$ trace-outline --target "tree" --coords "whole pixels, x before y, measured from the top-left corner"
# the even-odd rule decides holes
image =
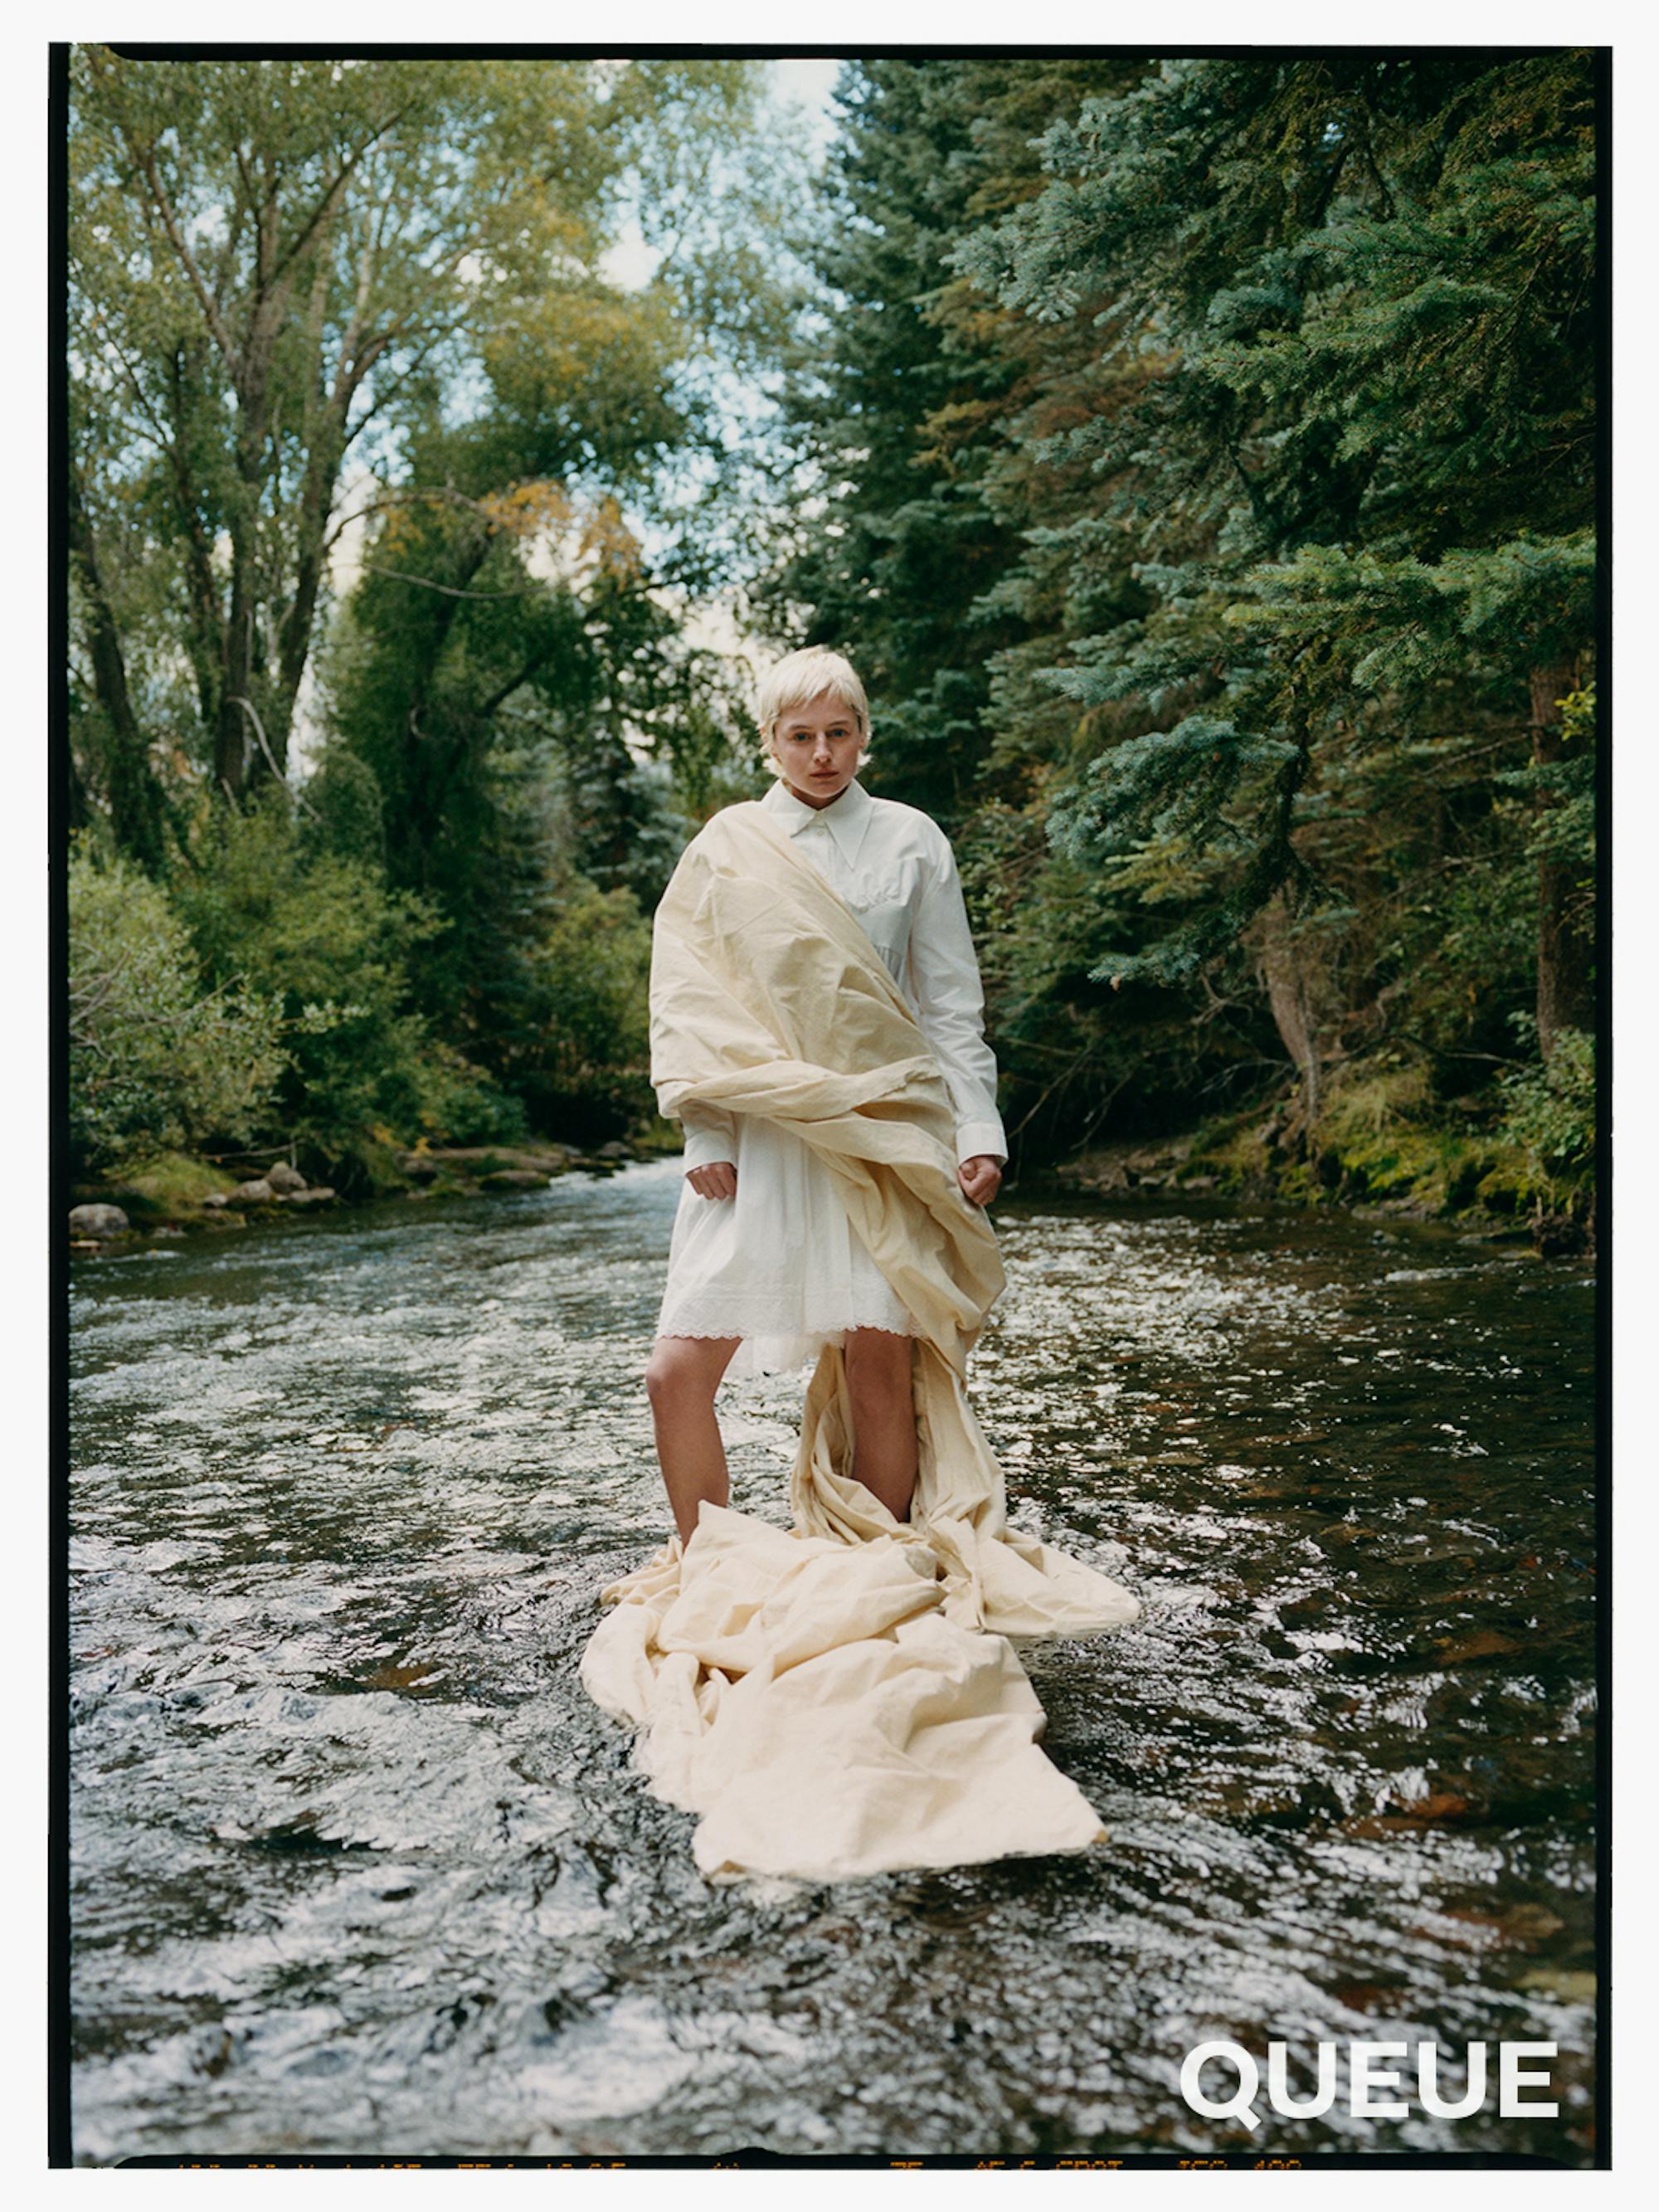
[[[1085,96],[1133,74],[1126,64],[1066,61],[878,61],[848,66],[837,92],[846,113],[815,235],[804,247],[817,284],[782,398],[792,446],[779,563],[758,597],[780,631],[806,611],[804,640],[846,650],[863,674],[878,727],[871,775],[882,791],[931,807],[953,823],[964,813],[989,740],[984,717],[988,661],[1023,634],[1017,611],[996,603],[992,589],[1017,558],[1023,516],[1016,502],[989,499],[986,480],[1006,421],[1022,404],[1030,360],[1024,319],[967,294],[950,266],[951,248],[976,223],[1042,182],[1030,136]]]
[[[1136,729],[1131,710],[1081,707],[1041,678],[1081,630],[1145,610],[1149,597],[1130,575],[1134,536],[1109,509],[1117,488],[1062,447],[1078,423],[1123,404],[1154,373],[1144,361],[1101,363],[1087,299],[1061,319],[1042,320],[999,301],[954,266],[963,242],[1042,191],[1042,134],[1093,99],[1125,94],[1154,66],[1147,58],[1115,57],[861,64],[840,87],[848,117],[811,262],[822,287],[784,395],[795,473],[781,510],[788,533],[768,603],[775,630],[848,649],[870,685],[877,738],[868,780],[939,814],[956,834],[977,927],[998,1047],[1014,1103],[1010,1123],[1038,1141],[1064,1141],[1114,1099],[1157,1116],[1176,1080],[1225,1062],[1227,1052],[1164,994],[1143,994],[1132,1012],[1091,975],[1101,921],[1097,879],[1050,853],[1044,831],[1055,775],[1099,747],[1103,727]]]
[[[134,601],[163,584],[171,614],[171,649],[190,669],[196,726],[189,740],[217,789],[234,797],[283,772],[334,548],[351,517],[338,511],[343,482],[392,490],[404,441],[448,458],[434,429],[494,413],[516,470],[592,498],[628,483],[643,496],[665,453],[708,425],[709,396],[688,363],[732,275],[708,231],[720,209],[702,208],[677,254],[669,228],[687,198],[686,166],[705,172],[755,129],[756,70],[739,63],[272,62],[154,63],[85,46],[73,54],[70,245],[76,384],[74,530],[95,691],[112,735],[116,836],[153,860],[155,809],[144,785],[144,717],[130,714]],[[665,248],[653,280],[626,292],[604,273],[628,186],[641,195],[642,228]],[[123,519],[142,520],[145,539],[123,577],[110,574],[102,544]],[[730,343],[763,343],[767,309],[759,287]],[[399,496],[443,491],[441,481],[395,485]],[[166,684],[169,654],[162,647],[151,680]]]
[[[1254,938],[1288,1049],[1305,1067],[1318,1050],[1295,1035],[1311,1000],[1289,972],[1330,966],[1374,865],[1361,810],[1387,756],[1423,765],[1440,754],[1553,758],[1557,702],[1587,661],[1593,630],[1595,89],[1592,57],[1575,50],[1510,58],[1460,48],[1391,56],[1356,49],[1323,58],[1170,63],[1127,95],[1092,101],[1045,137],[1046,188],[958,249],[963,272],[1045,325],[1095,301],[1100,361],[1152,359],[1160,371],[1127,399],[1054,440],[1114,487],[1108,514],[1133,535],[1146,605],[1108,628],[1078,633],[1047,680],[1086,708],[1144,708],[1149,726],[1111,738],[1054,791],[1051,831],[1062,851],[1138,898],[1151,933],[1106,950],[1093,972],[1115,982],[1190,981]],[[1574,888],[1543,867],[1535,933],[1538,1003],[1582,1016],[1589,988],[1588,939],[1563,919]],[[1043,534],[1039,556],[1093,556],[1101,518]]]
[[[441,500],[393,501],[368,544],[363,580],[347,601],[322,664],[331,738],[321,760],[323,782],[349,763],[373,791],[374,849],[393,884],[429,900],[447,927],[410,963],[419,1002],[440,1029],[534,1106],[554,1097],[535,1062],[545,1060],[549,973],[542,949],[586,883],[654,903],[685,833],[674,776],[695,789],[737,716],[725,662],[688,645],[642,548],[612,500],[579,513],[557,485],[520,479],[503,492],[488,488],[506,469],[498,422],[481,441],[470,432],[447,433],[448,492]],[[530,565],[550,535],[561,544],[561,566],[550,577]]]

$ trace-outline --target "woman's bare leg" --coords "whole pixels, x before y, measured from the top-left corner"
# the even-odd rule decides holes
[[[913,1339],[909,1335],[877,1329],[848,1329],[844,1353],[854,1426],[854,1475],[901,1522],[908,1517],[918,1469],[918,1446],[912,1377]]]
[[[696,1528],[699,1506],[705,1498],[723,1507],[729,1500],[727,1467],[714,1405],[718,1386],[741,1340],[738,1337],[715,1339],[658,1337],[647,1366],[645,1382],[653,1412],[658,1454],[670,1503],[683,1547]]]

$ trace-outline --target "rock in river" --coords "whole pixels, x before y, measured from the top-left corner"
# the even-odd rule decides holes
[[[130,1226],[128,1217],[121,1208],[112,1204],[100,1202],[78,1205],[71,1209],[69,1218],[72,1236],[103,1240],[125,1233]]]

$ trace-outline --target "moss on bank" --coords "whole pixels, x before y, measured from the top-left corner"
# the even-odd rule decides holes
[[[1308,1129],[1293,1092],[1206,1121],[1178,1138],[1130,1140],[1096,1147],[1062,1164],[1055,1172],[1066,1184],[1103,1190],[1141,1189],[1262,1197],[1308,1205],[1370,1205],[1418,1219],[1450,1219],[1476,1230],[1525,1231],[1546,1250],[1583,1250],[1595,1243],[1595,1180],[1589,1158],[1556,1167],[1515,1131],[1500,1108],[1461,1111],[1434,1097],[1423,1067],[1409,1065],[1340,1068],[1331,1074],[1317,1121]]]
[[[209,1202],[232,1191],[240,1179],[211,1163],[179,1152],[167,1151],[102,1178],[77,1184],[71,1194],[75,1202],[105,1201],[120,1207],[135,1232],[150,1232],[160,1227],[188,1228],[224,1225],[224,1209]]]

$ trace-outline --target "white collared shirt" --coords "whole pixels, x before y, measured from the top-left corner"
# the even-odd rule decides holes
[[[983,1035],[983,988],[950,840],[927,814],[902,803],[871,795],[856,779],[824,807],[816,810],[798,799],[780,776],[761,801],[860,918],[940,1063],[956,1115],[958,1163],[985,1154],[1006,1161],[1007,1143],[996,1103],[996,1063]],[[730,1115],[699,1106],[684,1113],[685,1166],[692,1168],[733,1159],[733,1134]]]

